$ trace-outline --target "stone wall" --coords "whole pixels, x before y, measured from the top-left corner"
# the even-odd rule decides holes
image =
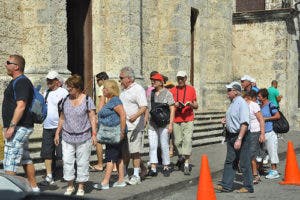
[[[50,69],[59,71],[61,73],[68,74],[67,67],[67,53],[66,16],[66,8],[65,1],[57,0],[47,1],[49,0],[42,0],[38,1],[34,0],[21,1],[10,1],[0,0],[0,22],[1,26],[0,37],[0,61],[4,63],[10,54],[19,54],[23,55],[26,61],[25,73],[28,75],[35,85],[42,84],[45,90],[45,75]],[[3,94],[5,88],[11,78],[6,75],[6,71],[3,69],[0,73],[1,86],[0,90],[0,94]],[[3,96],[1,95],[0,100],[2,103]]]
[[[294,26],[294,21],[289,19],[285,20],[275,20],[270,20],[235,24],[233,27],[233,75],[235,80],[239,80],[242,75],[247,74],[255,78],[259,88],[269,88],[272,80],[278,80],[279,84],[278,88],[283,97],[282,101],[280,103],[281,108],[290,120],[292,126],[293,124],[291,119],[295,117],[294,111],[298,109],[297,104],[298,93],[297,89],[298,79],[298,60],[296,44],[297,38],[292,39],[294,34],[292,30]]]

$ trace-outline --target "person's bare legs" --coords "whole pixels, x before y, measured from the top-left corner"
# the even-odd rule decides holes
[[[112,172],[113,168],[113,162],[111,161],[109,162],[107,162],[106,165],[105,175],[101,183],[102,185],[102,186],[110,183],[109,182]],[[124,174],[123,177],[124,179]],[[123,170],[124,172],[124,169]]]
[[[52,160],[50,159],[45,159],[45,165],[46,171],[46,175],[51,174],[52,174]]]
[[[24,164],[23,166],[25,173],[27,176],[27,178],[32,188],[38,187],[37,186],[37,184],[35,176],[35,169],[33,164],[32,163],[30,164]]]
[[[118,173],[118,182],[121,183],[124,181],[124,164],[122,159],[120,160],[119,160],[117,164],[115,165],[117,165]]]
[[[96,146],[97,160],[98,160],[97,164],[93,166],[96,170],[103,170],[103,148],[101,143],[97,143]]]

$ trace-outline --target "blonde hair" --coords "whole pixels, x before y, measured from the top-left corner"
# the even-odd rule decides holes
[[[113,96],[119,96],[120,92],[120,90],[118,84],[115,80],[105,80],[103,84],[104,88],[106,88],[107,89],[109,94]]]

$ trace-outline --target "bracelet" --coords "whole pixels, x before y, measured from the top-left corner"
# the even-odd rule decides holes
[[[10,127],[16,127],[16,124],[14,122],[10,122],[9,128]]]

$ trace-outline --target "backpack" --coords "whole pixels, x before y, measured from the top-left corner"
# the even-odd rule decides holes
[[[271,102],[269,105],[270,112],[272,116],[272,109],[278,109],[280,116],[281,117],[277,120],[271,122],[273,122],[273,131],[276,133],[281,133],[279,134],[287,133],[289,130],[289,124],[287,120],[283,114],[279,109],[279,108],[272,104],[273,106],[272,108],[271,106]]]
[[[151,119],[157,126],[158,127],[163,127],[170,123],[170,109],[168,104],[166,103],[158,103],[154,102],[154,97],[155,91],[153,90],[151,94],[151,112],[150,110]]]
[[[47,104],[45,99],[41,93],[39,92],[41,88],[40,84],[36,87],[32,86],[33,90],[33,96],[32,101],[29,107],[29,110],[30,112],[34,123],[41,124],[42,124],[45,119],[47,115]],[[15,92],[15,85],[19,79],[23,78],[27,78],[26,77],[25,75],[20,75],[22,76],[17,77],[13,83],[13,89]],[[47,98],[49,91],[48,89],[46,96],[46,98]],[[14,91],[14,97],[16,101],[16,95]]]

